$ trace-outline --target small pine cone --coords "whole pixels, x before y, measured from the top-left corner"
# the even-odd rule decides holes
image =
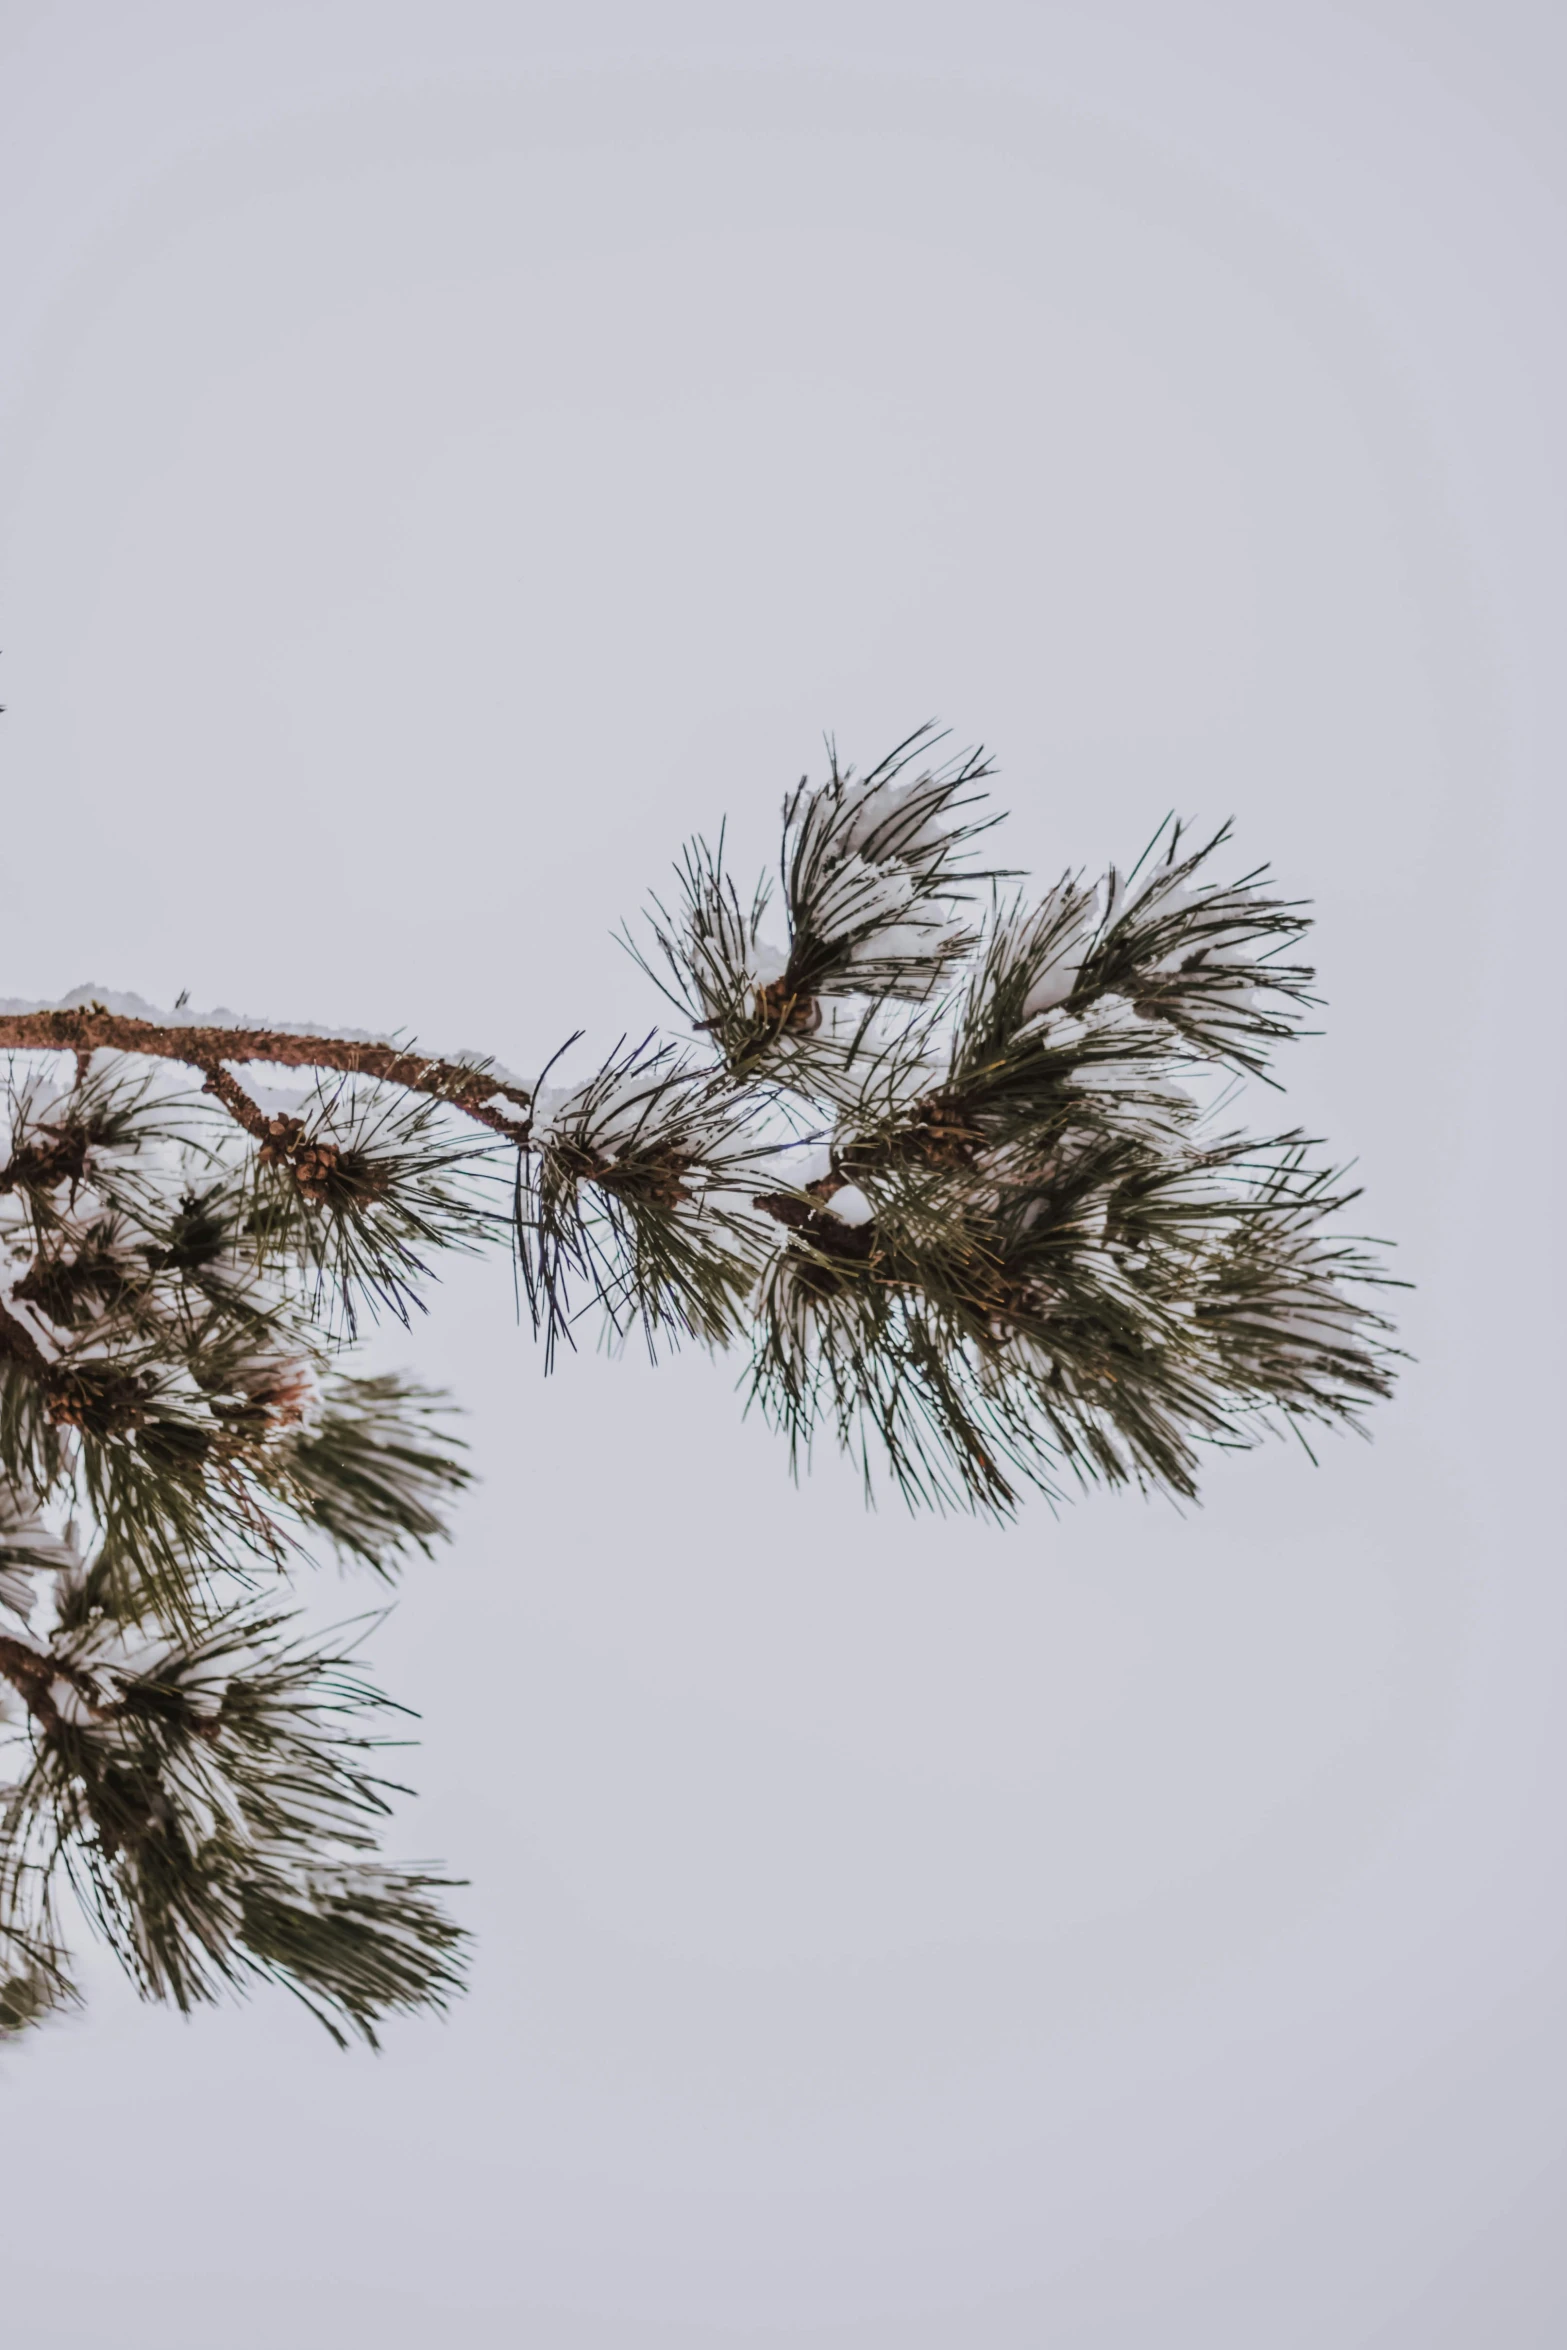
[[[266,1120],[266,1138],[261,1143],[258,1155],[261,1165],[291,1168],[301,1194],[314,1205],[327,1203],[331,1182],[339,1167],[342,1152],[334,1143],[308,1139],[302,1121],[284,1113]]]
[[[331,1179],[337,1171],[341,1154],[337,1146],[330,1143],[315,1142],[302,1145],[295,1150],[292,1161],[295,1179],[302,1195],[314,1204],[325,1204],[329,1198]]]
[[[971,1162],[980,1139],[961,1109],[936,1097],[930,1097],[916,1106],[914,1123],[909,1130],[909,1140],[927,1163],[940,1166],[955,1166]]]
[[[135,1373],[118,1373],[109,1364],[89,1363],[57,1375],[48,1393],[47,1416],[52,1424],[76,1429],[98,1436],[107,1436],[144,1425],[147,1381]]]
[[[267,1138],[261,1143],[259,1154],[260,1164],[268,1166],[282,1166],[292,1164],[304,1132],[302,1121],[289,1115],[276,1115],[266,1120]]]
[[[755,996],[755,1017],[781,1033],[813,1033],[822,1025],[822,1010],[819,1001],[813,996],[795,993],[781,978],[757,989]]]

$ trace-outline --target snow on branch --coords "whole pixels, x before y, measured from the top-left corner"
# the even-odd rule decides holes
[[[374,2037],[382,2017],[444,2004],[458,1987],[463,1945],[439,1876],[381,1855],[393,1790],[368,1763],[387,1705],[338,1651],[311,1650],[258,1590],[330,1556],[388,1579],[440,1542],[469,1475],[442,1397],[352,1359],[367,1318],[410,1322],[451,1253],[506,1247],[548,1368],[591,1316],[611,1346],[695,1344],[740,1358],[742,1389],[802,1468],[819,1442],[849,1454],[870,1494],[1009,1519],[1028,1498],[1125,1485],[1191,1498],[1213,1452],[1361,1423],[1397,1369],[1378,1248],[1344,1227],[1357,1193],[1306,1138],[1227,1123],[1316,999],[1301,948],[1309,917],[1258,868],[1227,876],[1228,826],[1198,843],[1169,821],[1130,869],[1066,875],[1037,898],[979,855],[993,825],[990,761],[922,727],[862,774],[837,759],[786,797],[778,873],[742,888],[718,839],[690,843],[635,955],[679,1023],[560,1077],[576,1037],[528,1083],[483,1054],[427,1055],[406,1038],[154,1005],[93,986],[50,1004],[0,1001],[0,1720],[17,1766],[0,1830],[0,2034],[17,2032],[72,2003],[62,1906],[72,1896],[147,1995],[189,2007],[258,1979],[290,1988],[337,2038]]]

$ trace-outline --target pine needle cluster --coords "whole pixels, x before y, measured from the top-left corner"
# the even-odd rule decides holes
[[[1393,1377],[1379,1259],[1340,1223],[1356,1192],[1293,1129],[1252,1136],[1229,1123],[1235,1099],[1314,1004],[1304,908],[1275,894],[1265,869],[1221,877],[1228,827],[1197,843],[1170,822],[1130,870],[1064,877],[1040,898],[982,859],[992,827],[982,755],[941,761],[925,728],[863,776],[837,764],[787,798],[778,879],[742,892],[718,847],[692,843],[632,951],[678,1014],[682,1034],[622,1044],[578,1082],[526,1084],[480,1059],[434,1060],[395,1040],[275,1029],[81,996],[57,1006],[0,1006],[0,1046],[11,1053],[0,1161],[0,1669],[18,1761],[0,1816],[0,2035],[72,2002],[64,1903],[93,1922],[144,1993],[187,2010],[260,1978],[284,1984],[341,2040],[458,1988],[465,1938],[439,1904],[447,1879],[383,1859],[378,1841],[395,1789],[373,1766],[390,1709],[341,1642],[310,1640],[275,1592],[310,1559],[332,1553],[385,1579],[440,1540],[467,1473],[440,1397],[349,1368],[364,1316],[407,1315],[443,1251],[509,1243],[547,1362],[595,1315],[609,1341],[735,1350],[747,1399],[780,1430],[797,1467],[824,1438],[913,1504],[1010,1516],[1031,1488],[1053,1500],[1097,1482],[1193,1496],[1204,1451],[1358,1420]],[[267,1063],[312,1075],[310,1091],[272,1096],[254,1080]]]

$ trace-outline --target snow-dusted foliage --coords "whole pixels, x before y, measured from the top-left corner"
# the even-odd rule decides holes
[[[1065,877],[1037,901],[972,868],[968,850],[986,830],[980,755],[923,767],[929,739],[919,734],[862,779],[833,760],[821,785],[801,784],[786,803],[780,894],[788,948],[762,951],[774,897],[764,882],[748,901],[702,842],[686,850],[675,912],[655,901],[650,968],[712,1046],[713,1064],[740,1091],[766,1085],[800,1130],[827,1137],[826,1167],[775,1181],[754,1199],[761,1278],[748,1316],[749,1392],[802,1458],[822,1429],[860,1460],[869,1487],[883,1468],[909,1500],[1010,1512],[1022,1491],[1105,1479],[1193,1493],[1202,1446],[1252,1443],[1265,1428],[1350,1420],[1390,1383],[1384,1325],[1368,1301],[1383,1277],[1364,1248],[1315,1237],[1353,1196],[1312,1165],[1298,1134],[1248,1140],[1219,1123],[1240,1075],[1262,1075],[1271,1046],[1295,1033],[1312,974],[1289,958],[1308,926],[1301,909],[1273,896],[1261,869],[1229,882],[1211,877],[1228,828],[1195,849],[1169,824],[1130,871]]]
[[[419,1389],[346,1376],[338,1356],[357,1301],[403,1306],[424,1249],[471,1237],[478,1196],[462,1193],[464,1143],[432,1144],[421,1124],[433,1105],[350,1083],[254,1100],[285,1133],[312,1137],[306,1171],[250,1137],[188,1077],[110,1052],[13,1066],[0,1127],[0,1670],[19,1703],[20,1762],[0,1833],[0,2023],[9,1999],[25,2021],[59,2003],[63,1985],[57,1887],[73,1883],[146,1989],[184,2004],[258,1972],[284,1980],[335,2028],[369,2030],[419,1947],[430,1997],[449,1987],[457,1932],[405,1871],[399,1912],[383,1870],[366,1893],[363,1820],[345,1837],[321,1810],[338,1765],[244,1696],[284,1620],[253,1615],[250,1586],[321,1545],[387,1572],[442,1533],[439,1505],[464,1476]],[[284,1788],[322,1832],[293,1838],[287,1865],[262,1832]],[[294,1962],[257,1925],[286,1900]],[[335,1888],[313,1910],[310,1886]]]
[[[778,880],[741,892],[719,845],[690,844],[640,960],[679,1014],[681,1034],[619,1043],[594,1070],[528,1085],[477,1053],[432,1057],[405,1040],[156,1007],[85,988],[55,1005],[0,1001],[0,1045],[12,1055],[0,1129],[0,1681],[17,1767],[0,1831],[0,2033],[68,2002],[61,1889],[73,1892],[147,1993],[187,2006],[258,1976],[283,1981],[339,2035],[451,1992],[461,1937],[436,1904],[441,1882],[375,1857],[387,1791],[364,1762],[384,1700],[255,1591],[325,1549],[385,1576],[436,1541],[463,1473],[435,1397],[347,1362],[363,1314],[408,1315],[443,1252],[506,1241],[549,1362],[590,1312],[613,1343],[696,1341],[743,1357],[742,1386],[802,1461],[822,1433],[913,1503],[1011,1514],[1025,1494],[1104,1482],[1193,1494],[1204,1450],[1356,1419],[1392,1378],[1377,1261],[1336,1225],[1352,1197],[1294,1131],[1253,1137],[1233,1126],[1235,1098],[1312,1003],[1302,909],[1272,894],[1265,871],[1215,878],[1226,830],[1194,848],[1169,824],[1131,870],[1066,876],[1037,899],[973,858],[989,829],[983,756],[939,760],[924,729],[863,776],[837,763],[787,796]]]

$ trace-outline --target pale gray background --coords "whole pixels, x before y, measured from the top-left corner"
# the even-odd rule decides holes
[[[1551,2345],[1567,2337],[1563,1578],[1559,1526],[1561,658],[1564,17],[1544,1],[755,7],[5,0],[0,15],[5,616],[0,993],[50,995],[83,980],[486,1047],[527,1069],[579,1023],[604,1044],[653,1008],[608,937],[690,830],[728,813],[749,854],[826,726],[862,758],[932,711],[999,753],[1016,860],[1043,869],[1134,850],[1169,806],[1219,819],[1318,903],[1329,1032],[1293,1056],[1292,1109],[1361,1159],[1369,1227],[1398,1236],[1414,1367],[1371,1444],[1215,1463],[1201,1513],[1102,1499],[1000,1532],[866,1515],[834,1464],[798,1494],[717,1368],[575,1360],[546,1388],[499,1265],[455,1277],[407,1355],[462,1390],[482,1476],[453,1552],[414,1577],[376,1661],[426,1720],[401,1842],[473,1877],[474,1993],[450,2024],[394,2028],[384,2058],[342,2057],[279,1996],[182,2026],[93,1972],[93,2013],[0,2062],[0,2327],[17,2350],[790,2345],[1228,2350]]]

